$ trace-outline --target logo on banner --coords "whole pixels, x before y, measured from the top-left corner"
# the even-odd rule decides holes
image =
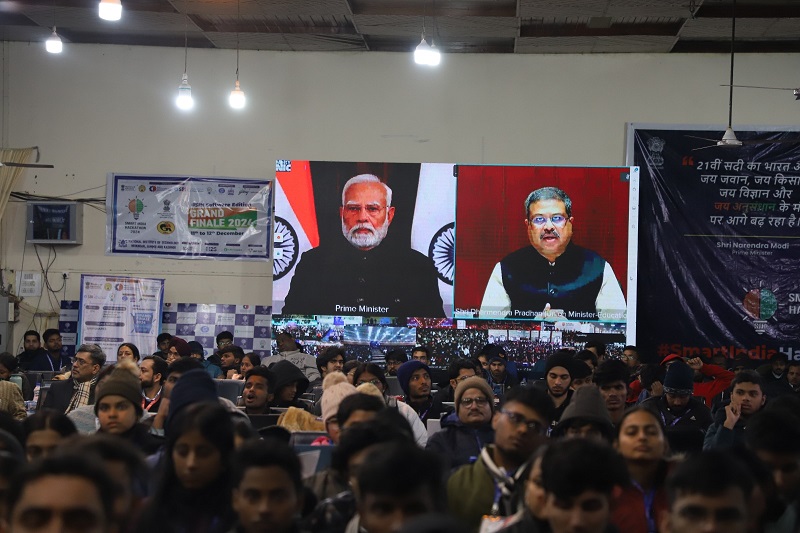
[[[146,189],[145,185],[139,185],[138,190],[143,193],[144,191],[145,193]]]
[[[437,271],[438,276],[441,280],[449,285],[453,285],[454,281],[455,257],[455,239],[454,222],[446,225],[439,229],[432,239],[429,247],[428,256],[432,260]]]
[[[273,280],[277,280],[283,277],[293,268],[299,257],[299,240],[296,232],[286,219],[275,215],[275,227],[273,244],[274,248],[273,275]]]
[[[658,137],[653,137],[647,140],[647,145],[649,156],[655,168],[662,169],[664,164],[664,160],[662,153],[665,146],[665,141]]]
[[[128,204],[128,210],[132,213],[134,220],[138,220],[145,207],[144,203],[138,197],[134,197],[136,198],[130,200]]]
[[[169,212],[170,210],[171,203],[169,199],[165,199],[163,202],[163,211],[165,212]]]
[[[762,288],[760,289],[751,289],[744,297],[742,303],[743,308],[749,317],[753,319],[753,326],[757,334],[763,334],[767,328],[767,321],[775,315],[778,305],[777,299],[773,292],[767,289]]]
[[[167,235],[173,233],[175,230],[175,224],[170,221],[163,221],[157,224],[157,229],[159,233]]]

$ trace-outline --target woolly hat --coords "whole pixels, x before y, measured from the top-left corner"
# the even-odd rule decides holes
[[[405,396],[409,396],[409,382],[413,373],[420,369],[425,369],[430,375],[430,371],[428,366],[420,361],[416,360],[411,360],[399,366],[397,370],[397,376],[398,382],[403,391]]]
[[[364,383],[356,387],[356,392],[370,395],[375,396],[385,401],[385,398],[383,394],[374,384],[370,383]]]
[[[694,384],[694,370],[686,364],[677,360],[668,368],[663,383],[665,393],[680,395],[692,395]]]
[[[187,344],[189,351],[190,355],[197,354],[204,356],[205,354],[204,348],[200,342],[194,341],[189,341]],[[176,349],[180,352],[180,351],[176,346]]]
[[[139,378],[127,368],[121,364],[118,364],[107,377],[102,380],[96,388],[94,410],[96,415],[98,411],[100,402],[104,397],[111,395],[117,395],[122,397],[131,402],[134,406],[138,417],[142,416],[143,410],[141,403],[142,399],[142,393],[141,382]]]
[[[171,422],[182,409],[194,403],[209,402],[218,402],[217,388],[214,381],[204,369],[194,369],[184,373],[175,384],[171,392],[169,400],[169,412],[165,426],[165,430],[168,431]]]
[[[461,381],[456,388],[454,394],[454,401],[457,408],[460,404],[460,401],[463,395],[467,390],[475,388],[480,390],[490,402],[490,409],[494,410],[494,393],[488,383],[483,377],[474,376]]]
[[[565,409],[553,433],[554,436],[562,436],[568,427],[577,422],[598,424],[603,434],[608,440],[612,440],[614,435],[614,427],[609,413],[598,387],[592,386],[579,387],[575,392],[569,404]]]
[[[681,360],[683,359],[681,355],[675,354],[674,353],[668,355],[662,359],[660,363],[661,365],[665,365],[670,362],[673,361],[677,360]]]
[[[170,341],[169,347],[175,347],[178,354],[182,357],[188,357],[191,355],[191,351],[188,342],[178,337],[172,337]]]
[[[545,374],[548,374],[554,367],[564,367],[570,374],[572,379],[573,363],[575,360],[570,354],[564,353],[555,353],[546,359]],[[581,363],[586,367],[585,363]]]
[[[587,364],[581,360],[574,359],[571,364],[571,367],[568,368],[570,375],[573,380],[578,379],[586,379],[592,375],[592,368]]]
[[[321,399],[321,408],[323,421],[327,422],[328,419],[336,416],[339,405],[344,398],[357,392],[356,388],[347,381],[347,377],[342,372],[332,372],[324,378],[322,385],[323,391]]]

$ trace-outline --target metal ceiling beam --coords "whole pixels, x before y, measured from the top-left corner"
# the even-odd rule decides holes
[[[520,37],[588,37],[611,36],[630,36],[634,35],[653,36],[677,36],[685,21],[681,20],[672,23],[612,24],[609,28],[597,27],[590,27],[585,24],[545,24],[529,22],[523,23],[520,28]]]
[[[353,15],[413,16],[425,17],[463,17],[467,16],[482,17],[509,17],[513,18],[517,16],[516,0],[490,0],[466,2],[449,0],[432,2],[422,0],[414,2],[391,0],[372,1],[368,0],[352,0]]]

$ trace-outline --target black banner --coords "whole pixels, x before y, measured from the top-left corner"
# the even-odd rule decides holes
[[[739,139],[765,141],[738,147],[719,147],[714,142],[695,138],[721,139],[723,131],[634,130],[634,164],[641,166],[637,331],[637,344],[648,353],[662,357],[670,353],[707,357],[746,354],[755,362],[769,359],[777,350],[787,353],[791,359],[800,359],[800,144],[785,142],[800,137],[797,133],[771,132],[737,132]]]

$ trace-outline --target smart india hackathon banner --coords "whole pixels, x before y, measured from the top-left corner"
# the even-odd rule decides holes
[[[160,331],[164,289],[164,280],[160,279],[82,275],[81,282],[78,334],[78,345],[86,343],[99,344],[110,361],[115,361],[119,345],[124,342],[131,342],[148,354],[156,344],[156,338]]]
[[[185,259],[270,260],[272,234],[271,217],[273,184],[271,180],[247,180],[217,177],[138,176],[132,175],[110,174],[108,180],[106,253],[111,254],[158,256]]]

